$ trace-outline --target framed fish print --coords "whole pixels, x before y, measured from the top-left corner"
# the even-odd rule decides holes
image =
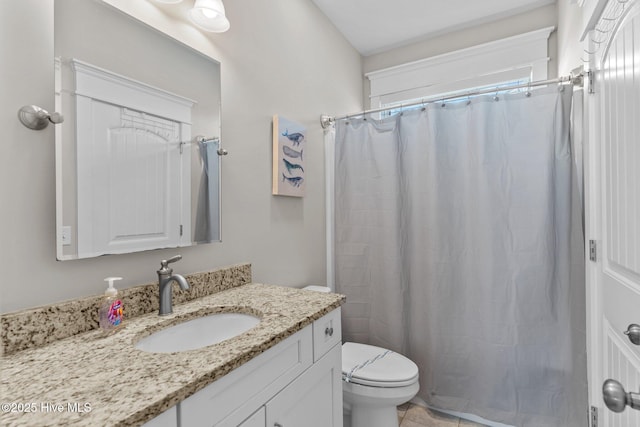
[[[299,197],[303,197],[305,193],[304,151],[306,143],[306,130],[302,125],[274,114],[273,121],[273,175],[272,194],[277,195]]]

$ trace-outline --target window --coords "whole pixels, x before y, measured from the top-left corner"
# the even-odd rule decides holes
[[[548,79],[548,39],[555,27],[549,27],[535,31],[480,45],[365,74],[371,83],[371,108],[407,103],[436,95],[452,94],[465,92],[472,88],[479,89],[505,84],[510,85]]]
[[[517,87],[529,83],[531,80],[527,78],[523,79],[509,81],[483,86],[471,87],[456,91],[436,94],[445,98],[453,96],[460,95],[461,99],[450,101],[447,102],[466,102],[466,100],[480,95],[474,95],[466,97],[464,95],[468,93],[492,89],[502,92],[507,90],[511,87]],[[396,102],[380,105],[380,108],[391,108],[381,113],[381,117],[389,117],[404,110],[405,111],[416,108],[421,108],[420,102],[427,98],[416,98],[402,101],[403,102]],[[409,107],[403,107],[403,105],[410,105],[412,104],[417,104]],[[428,96],[432,101],[433,97]]]

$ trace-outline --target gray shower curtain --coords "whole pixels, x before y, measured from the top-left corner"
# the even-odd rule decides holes
[[[478,415],[490,420],[523,427],[584,427],[587,415],[583,251],[580,210],[569,132],[572,90],[553,87],[522,93],[482,97],[407,111],[380,121],[360,118],[337,122],[335,149],[335,290],[348,295],[343,314],[345,340],[375,344],[403,353],[418,364],[420,371],[420,397],[434,407]]]

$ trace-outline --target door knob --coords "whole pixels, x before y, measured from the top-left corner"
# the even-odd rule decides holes
[[[628,336],[629,340],[634,344],[636,345],[640,345],[640,325],[636,324],[630,324],[624,334]]]
[[[612,412],[621,412],[628,406],[634,409],[640,409],[640,394],[636,393],[626,392],[623,387],[618,381],[611,379],[607,379],[603,385],[603,397],[606,405]]]

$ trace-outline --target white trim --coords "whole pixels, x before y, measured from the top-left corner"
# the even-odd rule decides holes
[[[510,71],[517,70],[528,75],[531,80],[544,80],[548,78],[547,66],[548,60],[548,40],[555,27],[547,27],[542,29],[495,41],[380,70],[370,72],[365,75],[371,82],[371,99],[378,98],[384,104],[386,98],[403,91],[408,99],[421,98],[424,89],[446,84],[452,90],[460,90],[468,88],[469,82],[482,77],[487,81],[487,76],[496,75],[494,83],[500,82],[498,74]],[[451,82],[459,82],[458,87]],[[372,103],[371,108],[378,107]]]
[[[55,160],[56,206],[56,252],[57,260],[64,260],[64,251],[62,239],[63,219],[63,188],[62,184],[63,180],[62,168],[61,167],[63,155],[62,144],[55,143]],[[62,107],[61,92],[62,84],[61,61],[59,57],[54,57],[54,77],[55,111],[59,112],[63,111]],[[54,126],[55,141],[62,141],[63,135],[62,130],[62,126]]]
[[[532,67],[526,66],[521,68],[496,71],[487,75],[479,76],[453,81],[446,81],[430,85],[426,87],[418,87],[381,96],[371,96],[371,102],[372,108],[387,106],[396,103],[401,103],[411,100],[415,101],[441,95],[450,94],[463,90],[473,88],[482,88],[499,84],[505,82],[521,81],[523,83],[531,81]],[[543,66],[546,70],[546,61]]]
[[[335,203],[335,132],[336,134],[335,125],[332,124],[330,127],[324,130],[325,164],[325,189],[326,217],[325,221],[326,227],[326,284],[334,293],[336,290],[335,286],[334,257],[335,213],[334,207]]]
[[[76,59],[70,59],[70,64],[75,73],[76,84],[75,89],[75,94],[144,112],[183,123],[191,124],[191,110],[196,101],[172,93],[101,68]]]
[[[585,171],[584,172],[585,242],[588,246],[589,240],[595,240],[601,249],[603,245],[600,212],[602,203],[599,187],[601,182],[600,159],[601,155],[600,134],[601,128],[599,122],[601,91],[597,90],[594,94],[585,94],[584,101],[585,132],[583,142],[583,147]],[[596,262],[590,262],[587,252],[585,255],[586,275],[585,279],[586,295],[587,370],[589,405],[602,409],[601,389],[602,367],[603,366],[601,349],[603,345],[601,322],[603,314],[603,303],[602,286],[600,278],[600,271],[603,259],[601,250]]]

